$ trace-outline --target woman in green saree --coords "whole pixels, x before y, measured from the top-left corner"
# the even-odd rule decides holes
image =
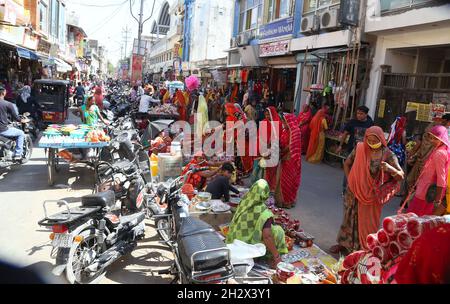
[[[274,215],[267,207],[265,203],[269,196],[270,190],[267,181],[260,179],[253,185],[248,193],[242,199],[230,225],[229,232],[227,236],[226,243],[232,243],[236,239],[251,244],[264,243],[267,249],[266,256],[272,259],[272,267],[275,267],[281,260],[280,254],[285,254],[289,252],[285,241],[285,234],[281,226],[274,225]]]

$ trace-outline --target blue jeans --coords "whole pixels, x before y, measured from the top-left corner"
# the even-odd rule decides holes
[[[8,128],[6,131],[0,132],[0,135],[2,135],[6,137],[11,138],[17,137],[16,141],[16,145],[15,156],[22,156],[23,152],[23,146],[25,138],[25,134],[22,130],[15,128]]]

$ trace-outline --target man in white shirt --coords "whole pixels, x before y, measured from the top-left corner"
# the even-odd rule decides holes
[[[147,91],[145,94],[140,97],[139,109],[139,113],[148,113],[150,104],[152,101],[152,97],[148,95],[150,94]]]

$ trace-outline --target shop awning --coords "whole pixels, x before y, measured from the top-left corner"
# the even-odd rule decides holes
[[[56,64],[56,65],[57,72],[66,73],[64,72],[72,71],[72,66],[68,64],[64,61],[58,58],[53,58],[53,59]]]
[[[37,56],[38,55],[39,60],[42,64],[42,66],[50,66],[55,64],[53,63],[52,63],[50,58],[49,57],[49,56],[43,54],[39,54],[38,52]]]
[[[18,47],[16,47],[19,57],[31,60],[39,60],[39,58],[37,54],[30,50],[24,48]]]

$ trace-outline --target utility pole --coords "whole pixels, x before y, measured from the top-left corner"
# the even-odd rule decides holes
[[[143,28],[143,20],[142,22],[143,16],[143,11],[144,1],[146,0],[141,0],[140,8],[139,19],[138,39],[138,45],[137,52],[140,56],[141,55],[140,51],[141,45],[141,40]]]
[[[143,17],[144,6],[145,0],[141,0],[140,3],[139,18],[137,18],[133,15],[132,8],[131,0],[130,1],[130,12],[132,16],[138,23],[138,54],[141,55],[140,52],[141,43],[142,37],[143,27],[146,21],[147,22],[153,16],[156,0],[153,0],[153,4],[151,13],[149,17],[147,19],[143,20],[144,15]]]
[[[130,32],[131,34],[131,29],[128,28],[128,24],[123,31],[124,35],[125,35],[124,39],[125,45],[124,54],[124,58],[126,58],[127,54],[127,49],[129,37]]]

